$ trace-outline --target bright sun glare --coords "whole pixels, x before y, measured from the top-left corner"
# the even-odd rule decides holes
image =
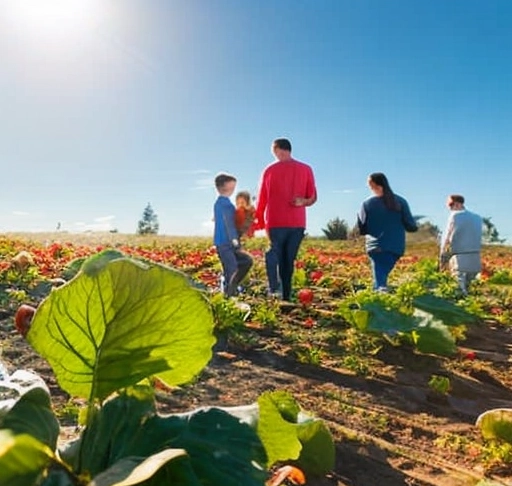
[[[91,30],[99,23],[101,0],[8,0],[4,5],[4,10],[7,14],[10,27],[15,29],[20,35],[42,41],[53,40],[71,39]]]

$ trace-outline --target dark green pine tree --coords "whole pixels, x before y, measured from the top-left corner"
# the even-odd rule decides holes
[[[143,212],[141,220],[140,219],[138,223],[137,234],[142,235],[146,235],[157,234],[159,229],[158,217],[154,211],[150,203],[148,203]]]

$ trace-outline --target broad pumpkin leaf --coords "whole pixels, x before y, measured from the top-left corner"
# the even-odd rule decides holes
[[[443,323],[436,319],[431,315],[422,311],[415,311],[414,318],[418,321],[418,326],[412,332],[413,339],[419,351],[443,356],[450,356],[456,353],[457,349],[455,339],[448,329]]]
[[[335,448],[333,439],[330,432],[323,421],[300,414],[297,426],[297,432],[299,440],[303,446],[297,463],[301,469],[307,473],[320,476],[325,474],[333,469],[335,464]]]
[[[186,451],[189,460],[174,465],[172,460],[161,474],[174,478],[172,484],[181,485],[177,478],[183,478],[183,486],[194,485],[193,478],[197,477],[202,485],[213,485],[220,484],[231,486],[242,484],[249,486],[263,486],[266,472],[257,464],[266,464],[265,450],[254,430],[236,418],[221,410],[214,408],[184,414],[163,416],[155,413],[154,402],[141,386],[106,400],[104,405],[93,417],[91,424],[83,433],[77,448],[76,444],[70,445],[72,452],[63,450],[61,456],[70,462],[79,473],[88,472],[94,477],[117,464],[129,464],[120,462],[127,458],[152,456],[166,449],[182,449]]]
[[[61,457],[77,471],[81,473],[86,471],[95,476],[121,459],[130,456],[148,456],[162,449],[163,442],[156,444],[144,438],[144,423],[156,413],[154,398],[154,390],[148,385],[137,385],[126,389],[121,393],[108,399],[98,411],[94,414],[90,423],[84,431],[79,439],[69,443],[60,451]]]
[[[449,326],[455,326],[469,323],[473,323],[478,321],[477,317],[469,313],[454,303],[432,294],[424,294],[413,298],[413,306],[416,308],[433,315],[435,319],[441,320],[443,324]]]
[[[308,474],[325,474],[334,467],[335,455],[334,443],[331,435],[323,422],[301,412],[298,405],[291,395],[285,392],[278,391],[264,393],[258,398],[259,416],[257,430],[269,457],[268,467],[279,461],[293,460]]]
[[[476,426],[480,428],[482,435],[485,439],[500,439],[509,443],[512,444],[512,409],[508,408],[500,408],[486,411],[477,418]]]
[[[174,435],[172,431],[180,431],[177,435],[169,441],[169,446],[185,449],[190,458],[193,469],[203,485],[248,486],[263,486],[266,478],[266,472],[263,468],[267,459],[265,449],[255,430],[246,424],[222,410],[214,408],[205,411],[201,410],[187,418],[183,417],[179,418],[180,425],[172,415],[155,421],[153,426],[157,429],[170,429],[170,435]]]
[[[364,322],[361,317],[357,320],[361,326],[360,330],[364,331],[379,332],[393,336],[400,332],[409,332],[416,327],[416,323],[412,316],[407,315],[395,310],[389,310],[385,308],[377,303],[367,303],[362,306],[362,310],[354,312],[366,313],[366,319]]]
[[[258,398],[259,416],[259,421],[257,427],[258,436],[261,438],[268,456],[267,466],[270,467],[277,462],[287,460],[295,460],[299,458],[302,446],[297,436],[297,432],[293,423],[283,418],[270,393],[265,393]]]
[[[21,396],[21,397],[3,419],[0,419],[0,428],[5,429],[9,429],[16,434],[29,434],[44,444],[55,450],[60,430],[58,421],[53,412],[48,391],[47,389],[41,388],[33,388]]]
[[[51,449],[33,437],[27,434],[18,434],[6,429],[0,430],[0,486],[30,486],[34,485],[37,479],[55,457]]]
[[[147,457],[127,457],[117,462],[112,466],[94,478],[90,486],[132,486],[144,483],[152,477],[170,461],[186,456],[186,452],[182,449],[167,449]]]
[[[74,396],[102,400],[118,389],[130,386],[149,376],[156,376],[170,387],[190,381],[207,363],[211,357],[214,342],[213,329],[214,324],[211,309],[203,294],[191,287],[186,276],[180,272],[161,265],[142,263],[131,258],[119,257],[119,251],[100,254],[85,262],[77,276],[61,287],[55,290],[39,305],[26,339],[51,365],[61,388]]]

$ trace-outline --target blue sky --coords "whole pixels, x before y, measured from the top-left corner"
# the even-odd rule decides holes
[[[502,235],[512,242],[512,193],[510,189],[512,145],[512,3],[508,0],[185,0],[2,0],[0,7],[0,157],[2,178],[0,231],[51,231],[60,221],[63,229],[71,232],[117,228],[121,232],[133,233],[148,201],[159,216],[161,233],[177,235],[209,235],[214,194],[212,179],[219,170],[238,175],[238,188],[255,192],[262,169],[271,161],[270,141],[282,135],[291,139],[295,158],[310,163],[316,173],[319,201],[308,212],[308,232],[318,235],[329,219],[339,216],[352,225],[361,202],[368,194],[367,175],[377,170],[386,173],[394,190],[409,201],[413,213],[423,215],[442,228],[447,217],[446,196],[453,192],[465,195],[468,208],[491,218]]]

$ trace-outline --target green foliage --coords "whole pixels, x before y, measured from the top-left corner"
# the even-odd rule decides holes
[[[321,230],[328,240],[347,240],[348,236],[349,230],[348,224],[343,220],[337,217],[327,222],[326,228]]]
[[[501,269],[496,271],[488,278],[487,282],[491,284],[504,285],[512,285],[512,271],[508,269]]]
[[[147,265],[129,258],[120,258],[118,252],[107,251],[93,257],[84,264],[83,271],[67,284],[55,290],[38,308],[27,336],[28,341],[51,365],[61,388],[73,396],[103,400],[117,389],[135,384],[145,377],[154,375],[169,386],[185,383],[193,378],[206,364],[211,356],[211,348],[215,340],[213,336],[213,320],[210,307],[202,294],[191,288],[185,274],[160,265]],[[47,339],[50,334],[56,338]]]
[[[265,468],[278,460],[295,460],[309,473],[325,473],[334,465],[334,448],[331,436],[323,423],[302,413],[291,396],[281,393],[267,393],[258,403],[245,408],[251,410],[246,421],[236,413],[216,408],[202,408],[186,414],[160,415],[156,410],[154,391],[148,379],[153,376],[170,386],[187,382],[205,366],[211,356],[214,322],[212,310],[203,293],[191,287],[185,275],[166,267],[134,261],[112,250],[88,259],[74,278],[64,286],[52,292],[36,311],[27,337],[32,345],[51,364],[60,385],[71,394],[88,398],[88,410],[81,435],[62,450],[56,451],[58,422],[52,411],[48,391],[42,386],[30,385],[0,419],[0,486],[89,486],[123,486],[140,484],[150,486],[204,486],[213,484],[263,486],[267,475]]]
[[[504,408],[489,410],[483,413],[477,418],[476,425],[480,430],[484,439],[500,439],[512,445],[512,409]]]
[[[501,244],[505,242],[506,239],[500,238],[499,232],[494,224],[491,220],[491,216],[482,218],[483,222],[483,232],[482,237],[483,243],[490,244]]]
[[[214,315],[215,329],[220,332],[235,333],[246,330],[244,324],[248,316],[246,311],[237,306],[236,301],[225,297],[222,293],[217,293],[211,297],[210,301]]]
[[[433,390],[440,394],[445,395],[450,391],[451,387],[450,381],[448,377],[433,374],[428,382],[428,386]]]
[[[429,294],[414,296],[414,286],[407,291],[397,291],[396,295],[390,295],[371,292],[361,292],[350,298],[345,299],[338,308],[338,313],[351,325],[363,332],[375,333],[384,335],[391,338],[402,335],[407,337],[421,352],[447,356],[453,355],[456,351],[454,333],[450,332],[449,327],[459,326],[464,323],[470,323],[475,321],[475,317],[460,307],[442,298]]]
[[[139,220],[137,230],[137,234],[142,235],[154,235],[158,234],[159,227],[158,218],[152,207],[150,203],[148,203],[143,212],[141,220]]]

